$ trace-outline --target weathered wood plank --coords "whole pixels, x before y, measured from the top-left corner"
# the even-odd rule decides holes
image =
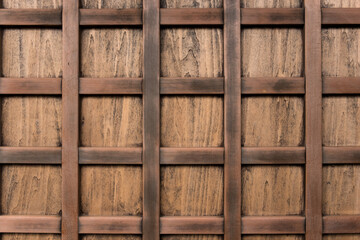
[[[242,147],[242,164],[305,164],[305,147]]]
[[[4,9],[0,9],[0,25],[13,26],[61,26],[62,22],[61,17],[61,10],[59,9]]]
[[[61,164],[61,147],[0,147],[0,164]]]
[[[80,25],[85,26],[142,26],[142,9],[80,9]]]
[[[241,8],[241,24],[244,25],[300,25],[304,25],[304,9],[302,8],[262,8]]]
[[[79,164],[103,164],[101,165],[110,164],[130,164],[128,165],[137,164],[142,164],[142,148],[119,148],[113,147],[115,148],[93,147],[80,147],[79,150]]]
[[[353,233],[360,233],[360,216],[324,216],[323,219],[324,228],[323,232],[326,234],[337,234],[344,233],[348,234]]]
[[[304,78],[299,77],[295,78],[277,78],[255,77],[246,77],[242,79],[242,94],[305,94],[305,83]]]
[[[19,215],[15,216],[7,215],[2,215],[0,218],[0,233],[60,233],[61,217],[57,216],[31,216]]]
[[[305,234],[305,217],[297,216],[280,216],[268,217],[248,216],[242,218],[242,233],[245,234]]]
[[[224,148],[170,148],[166,148],[162,147],[160,150],[160,164],[173,165],[197,165],[195,164],[203,165],[210,164],[215,165],[220,164],[224,164]]]
[[[177,217],[171,217],[160,217],[160,233],[163,234],[224,234],[224,218],[220,217],[183,217],[185,216]]]
[[[360,148],[358,147],[323,147],[323,164],[359,164],[360,162]]]
[[[30,94],[53,95],[57,95],[62,93],[61,86],[61,78],[0,78],[0,94]]]
[[[321,10],[322,24],[329,25],[353,25],[360,24],[360,9],[358,8],[322,8]]]
[[[209,25],[220,25],[224,24],[224,20],[223,11],[225,11],[221,8],[190,8],[161,8],[160,11],[160,24],[163,25],[202,25],[200,26]]]
[[[360,77],[324,77],[323,80],[323,94],[360,94]]]
[[[115,217],[95,216],[96,217],[82,216],[79,219],[79,233],[82,234],[142,234],[142,217],[130,216],[119,217],[119,216]]]
[[[142,94],[142,78],[80,78],[79,87],[79,93],[82,94]]]
[[[160,78],[160,93],[163,94],[224,94],[224,78]]]

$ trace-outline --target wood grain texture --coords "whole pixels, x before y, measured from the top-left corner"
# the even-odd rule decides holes
[[[2,98],[2,106],[1,110],[2,120],[1,128],[2,130],[1,142],[3,146],[12,146],[16,147],[33,146],[61,146],[61,127],[62,129],[61,116],[62,112],[61,105],[61,99],[53,97],[37,97],[6,97]]]
[[[85,8],[89,9],[93,8],[98,9],[104,9],[108,8],[115,9],[134,8],[141,8],[142,6],[142,0],[96,0],[81,0],[81,8]]]
[[[52,95],[56,94],[57,95],[61,94],[61,78],[0,78],[0,94],[39,94]]]
[[[223,236],[221,235],[203,235],[199,234],[201,235],[163,235],[161,236],[161,240],[197,240],[223,240]]]
[[[61,168],[58,166],[34,165],[4,165],[1,169],[1,213],[9,215],[56,215],[61,214],[61,178]]]
[[[323,240],[360,240],[360,234],[338,234],[334,235],[325,235],[323,236]]]
[[[304,236],[298,235],[246,235],[241,238],[244,240],[303,240],[304,238]]]
[[[190,216],[192,217],[182,216],[178,217],[170,216],[165,217],[160,217],[160,233],[163,234],[224,234],[224,217],[196,217]]]
[[[137,235],[101,235],[97,234],[95,235],[82,235],[80,239],[83,240],[141,240],[142,238],[141,236]]]
[[[19,9],[28,8],[49,9],[58,9],[62,7],[62,0],[28,0],[24,1],[20,0],[2,0],[1,3],[1,7],[6,8],[15,8]]]
[[[326,164],[356,164],[360,163],[360,148],[358,147],[323,147],[323,163]]]
[[[324,166],[323,171],[323,215],[349,215],[360,214],[360,166],[356,165],[339,165],[335,166],[331,165],[332,166]]]
[[[61,147],[0,147],[0,163],[5,164],[61,164]]]
[[[246,28],[242,30],[242,77],[301,77],[303,74],[303,37],[300,29],[288,28],[275,28],[271,29],[255,28]]]
[[[94,216],[96,217],[88,216],[80,216],[79,219],[79,233],[82,234],[142,234],[142,217],[134,216],[114,216],[116,217],[108,216]]]
[[[271,26],[278,25],[283,25],[287,26],[292,25],[300,25],[304,24],[304,10],[301,8],[289,8],[285,9],[273,8],[264,8],[260,9],[254,8],[248,9],[250,8],[243,8],[241,11],[241,24],[244,25],[273,25]]]
[[[305,94],[305,83],[304,78],[299,78],[301,77],[295,78],[294,77],[288,78],[280,78],[258,77],[252,77],[248,78],[242,78],[242,94]]]
[[[326,8],[359,8],[360,6],[360,1],[356,0],[321,0],[321,7]]]
[[[243,146],[253,147],[286,146],[302,146],[304,143],[304,100],[300,97],[262,97],[247,97],[243,98],[242,111],[242,142]]]
[[[92,96],[90,97],[85,97],[81,99],[81,134],[80,138],[81,146],[88,147],[142,147],[142,101],[141,97],[119,96],[96,97]]]
[[[360,125],[359,121],[360,115],[360,97],[356,96],[356,97],[339,96],[333,97],[323,97],[323,142],[324,146],[360,146]]]
[[[113,147],[110,148],[106,147],[80,147],[79,150],[79,164],[130,164],[128,165],[137,164],[142,164],[142,148],[139,147],[135,148]],[[1,153],[1,147],[0,149],[0,155]]]
[[[0,218],[0,232],[3,233],[55,233],[57,234],[61,232],[61,216],[29,215],[2,215]]]
[[[1,55],[2,53],[2,77],[56,77],[62,77],[62,39],[61,30],[55,29],[48,29],[44,28],[40,29],[33,29],[29,28],[23,29],[9,28],[2,31],[3,38]]]
[[[343,215],[341,216],[324,216],[323,219],[323,223],[324,227],[323,232],[326,234],[351,234],[360,233],[360,216],[358,215]]]
[[[352,25],[356,25],[360,24],[359,12],[359,8],[352,8],[354,9],[348,8],[344,9],[340,8],[335,8],[337,9],[331,8],[322,8],[322,24],[327,25],[348,25],[348,26]]]
[[[160,25],[168,25],[172,26],[177,25],[199,25],[204,26],[208,25],[212,26],[217,25],[223,25],[224,23],[223,9],[219,8],[209,8],[205,9],[195,8],[190,8],[186,9],[176,8],[168,9],[168,8],[160,9]]]
[[[141,167],[131,166],[81,166],[80,201],[81,215],[97,215],[110,216],[119,215],[132,215],[137,216],[142,214],[142,178]]]
[[[243,216],[241,222],[242,220],[242,233],[245,234],[305,234],[305,217],[301,216],[269,216],[265,217],[261,216]]]
[[[305,159],[305,147],[242,147],[242,164],[305,164],[306,160]]]
[[[5,234],[1,235],[1,237],[2,240],[61,240],[61,236],[60,235],[50,234]]]
[[[0,25],[11,26],[61,26],[61,10],[57,9],[35,9],[37,10],[31,9],[0,9]]]
[[[241,0],[241,7],[244,8],[298,8],[302,7],[302,0],[256,0]]]
[[[81,32],[81,76],[84,77],[103,78],[126,77],[142,77],[142,56],[143,58],[142,31],[139,29],[133,29],[123,28],[119,29],[111,28],[102,28],[100,29],[86,29]]]
[[[85,26],[102,26],[107,25],[105,26],[113,25],[120,26],[122,25],[127,26],[132,25],[137,26],[142,25],[142,10],[133,8],[131,9],[80,9],[80,25]]]
[[[304,171],[302,167],[296,166],[247,166],[242,168],[242,214],[247,216],[296,215],[300,215],[304,213]]]
[[[215,216],[223,214],[223,171],[221,167],[209,166],[179,166],[173,167],[171,166],[161,167],[161,215],[168,216]]]
[[[224,148],[217,148],[160,148],[160,164],[175,165],[185,165],[183,164],[191,165],[204,164],[202,165],[209,164],[214,164],[212,165],[220,164],[224,164]],[[0,155],[1,153],[1,147],[0,149]]]
[[[160,7],[163,8],[222,8],[223,6],[223,0],[160,0]]]
[[[360,77],[323,77],[323,94],[359,94],[360,92]]]

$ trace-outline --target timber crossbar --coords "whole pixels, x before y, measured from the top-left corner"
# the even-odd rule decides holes
[[[313,109],[313,104],[321,99],[322,94],[360,94],[360,77],[322,77],[317,64],[321,62],[321,52],[311,44],[319,42],[321,25],[360,25],[360,9],[323,9],[307,0],[304,8],[286,9],[262,9],[240,8],[240,0],[224,0],[224,8],[212,9],[160,9],[158,0],[144,0],[144,9],[80,9],[78,1],[64,0],[64,10],[15,9],[0,9],[0,26],[38,26],[63,27],[63,40],[67,47],[64,53],[64,78],[0,78],[0,94],[10,95],[15,94],[63,95],[63,147],[0,147],[0,164],[62,164],[63,182],[63,216],[0,216],[0,233],[62,233],[62,240],[77,240],[79,234],[143,234],[144,240],[158,240],[161,234],[224,234],[224,240],[237,240],[244,234],[305,234],[307,239],[320,239],[320,234],[360,233],[360,216],[318,216],[321,209],[321,187],[315,182],[321,182],[321,164],[360,164],[360,147],[313,147],[315,138],[321,144],[321,122],[319,128],[319,105]],[[159,135],[160,119],[159,99],[161,94],[211,94],[224,95],[225,140],[224,147],[212,148],[161,148]],[[79,95],[102,95],[107,94],[134,94],[143,95],[144,107],[144,146],[140,148],[119,148],[79,147],[78,138]],[[306,147],[241,147],[241,94],[245,95],[290,94],[306,95]],[[144,78],[84,78],[79,75],[79,36],[80,26],[143,26],[144,38]],[[110,164],[142,165],[144,182],[144,216],[79,216],[78,181],[79,165]],[[164,217],[159,215],[160,183],[160,165],[224,165],[224,217]],[[224,26],[224,77],[208,78],[162,78],[159,73],[159,55],[160,27],[185,26]],[[269,164],[302,165],[306,167],[306,211],[304,216],[241,216],[241,176],[241,165],[264,165]],[[241,77],[240,52],[240,28],[255,26],[280,26],[305,27],[305,77]]]

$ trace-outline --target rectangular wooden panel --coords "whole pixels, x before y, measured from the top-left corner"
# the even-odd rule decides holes
[[[244,8],[301,8],[303,0],[280,0],[282,1],[274,0],[261,1],[253,0],[241,0],[241,7]]]
[[[263,78],[257,77],[247,77],[242,79],[242,94],[305,94],[305,83],[304,78],[269,78],[261,77]]]
[[[160,93],[163,94],[224,94],[224,78],[160,78]]]
[[[133,26],[142,25],[142,9],[124,9],[120,10],[112,9],[80,9],[80,25],[85,26],[100,26],[104,25],[109,26],[109,25],[120,26],[122,25],[127,26]]]
[[[359,18],[360,13],[359,9],[353,8],[354,9],[348,8],[347,9],[341,8],[323,8],[321,17],[322,17],[322,24],[331,25],[349,25],[354,24],[352,25],[360,24],[360,16]]]
[[[185,164],[191,165],[198,164],[224,164],[224,148],[219,148],[221,147],[215,148],[166,148],[162,147],[164,148],[160,148],[160,164],[174,165]]]
[[[143,236],[139,235],[129,235],[123,234],[119,235],[115,234],[110,235],[94,234],[85,234],[81,236],[81,240],[141,240]]]
[[[360,233],[360,216],[326,216],[323,218],[324,226],[324,233],[328,234],[335,233]]]
[[[323,163],[326,164],[359,164],[360,162],[360,148],[358,147],[323,147]]]
[[[61,94],[62,90],[61,89],[61,78],[0,78],[0,94],[35,94],[50,95],[50,94],[54,95]]]
[[[61,10],[45,9],[36,9],[38,10],[30,9],[0,9],[0,25],[13,26],[61,26]]]
[[[290,8],[286,9],[282,8],[278,8],[274,9],[268,8],[259,9],[255,8],[251,9],[252,8],[243,8],[241,11],[241,24],[244,25],[300,25],[304,24],[304,9],[300,8]]]
[[[1,239],[4,240],[50,240],[48,239],[55,240],[61,240],[61,235],[59,234],[46,234],[42,233],[44,234],[2,234]]]
[[[199,0],[195,1],[191,0],[160,0],[160,7],[163,8],[222,8],[224,4],[223,5],[223,0],[210,0],[212,1],[206,0]]]
[[[221,217],[160,217],[160,233],[163,234],[224,234],[224,219]]]
[[[242,147],[242,164],[305,164],[305,147]]]
[[[10,9],[30,9],[60,9],[62,6],[63,0],[50,0],[52,1],[46,0],[31,0],[27,1],[19,0],[1,0],[1,5],[3,8]]]
[[[187,235],[178,235],[175,234],[171,235],[163,235],[161,236],[161,240],[184,240],[182,239],[190,240],[195,240],[199,239],[208,240],[224,240],[223,235],[209,235],[205,234]]]
[[[79,217],[79,233],[84,234],[141,234],[142,232],[141,226],[142,222],[142,218],[140,217],[126,216],[128,217],[87,217],[81,216],[83,217]]]
[[[4,233],[8,232],[15,233],[60,233],[61,218],[57,216],[25,216],[17,215],[19,216],[2,215],[0,218],[0,233]]]
[[[304,240],[304,236],[302,235],[281,235],[275,234],[277,235],[245,235],[241,238],[244,240]]]
[[[360,94],[360,78],[358,77],[327,77],[323,78],[323,94]]]
[[[203,25],[201,26],[208,25],[220,25],[224,24],[223,9],[219,8],[209,8],[205,9],[197,8],[180,9],[173,8],[169,9],[160,9],[160,24],[163,25]]]
[[[360,6],[360,2],[359,2],[356,0],[321,0],[321,7],[324,8],[359,8]]]
[[[305,233],[305,217],[297,216],[291,216],[283,217],[285,216],[267,217],[248,217],[242,217],[242,233],[245,234],[301,234]]]
[[[142,2],[146,0],[126,0],[122,1],[116,0],[100,0],[102,1],[94,0],[80,0],[81,6],[81,8],[92,9],[118,9],[137,8],[142,8]]]
[[[123,148],[115,147],[111,148],[105,147],[80,147],[79,150],[79,163],[82,164],[103,164],[101,165],[108,164],[142,164],[142,148]],[[1,152],[1,147],[0,150]]]
[[[61,147],[0,147],[0,163],[3,164],[61,164]]]
[[[332,235],[328,234],[330,235],[323,235],[323,240],[359,240],[360,238],[360,234],[330,234]]]
[[[142,78],[80,78],[79,87],[79,93],[82,94],[138,94],[142,94]]]

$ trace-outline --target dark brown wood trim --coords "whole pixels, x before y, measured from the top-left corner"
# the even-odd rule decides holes
[[[242,234],[305,234],[305,217],[299,216],[248,216],[242,218]]]
[[[63,0],[63,56],[62,109],[62,226],[61,230],[62,236],[62,240],[78,240],[78,235],[79,198],[79,170],[78,157],[79,135],[79,80],[79,1],[69,0]]]
[[[360,77],[324,77],[323,80],[323,94],[360,94]]]
[[[224,217],[199,217],[181,216],[176,217],[160,217],[160,233],[163,234],[224,234]]]
[[[193,165],[200,164],[200,165],[209,164],[213,165],[220,164],[224,164],[224,148],[219,147],[217,148],[166,148],[162,147],[160,150],[160,164],[173,165],[189,165],[189,164]]]
[[[79,91],[80,94],[135,94],[142,94],[142,78],[80,78],[80,82]]]
[[[321,15],[320,0],[304,0],[305,14],[305,26],[304,30],[305,40],[305,75],[306,83],[305,106],[305,145],[306,149],[305,192],[305,205],[306,227],[306,232],[305,236],[306,240],[316,240],[322,238],[322,87],[321,54]]]
[[[28,216],[20,215],[2,215],[0,218],[0,233],[54,233],[56,234],[60,233],[61,217],[59,216],[36,216],[26,215]]]
[[[164,8],[160,10],[160,24],[163,25],[221,25],[224,23],[223,12],[223,8],[202,8],[204,9],[198,8]]]
[[[80,216],[79,219],[79,233],[82,234],[142,234],[142,217],[134,216]]]
[[[242,147],[242,164],[305,164],[305,147]]]
[[[51,95],[57,95],[62,93],[61,86],[61,78],[0,78],[0,94],[32,94]]]
[[[108,164],[130,164],[128,165],[137,164],[142,164],[142,148],[132,148],[110,147],[80,147],[79,150],[79,164],[103,164],[101,165]]]
[[[352,215],[348,216],[324,216],[323,219],[324,230],[324,234],[360,234],[360,215],[356,215],[350,216]]]
[[[246,77],[242,79],[242,94],[305,94],[305,79],[300,77],[296,78],[276,78],[254,77]]]
[[[126,25],[135,26],[137,25],[142,26],[142,9],[80,9],[80,25],[85,26],[94,26],[109,25],[116,26]]]
[[[224,94],[224,78],[160,78],[160,93],[163,94]]]
[[[304,25],[304,8],[241,8],[241,24],[244,25]]]
[[[343,25],[360,24],[360,8],[323,8],[321,9],[322,13],[322,24],[331,25]]]
[[[61,164],[61,147],[0,147],[0,164]]]
[[[224,88],[225,92],[224,97],[224,147],[225,151],[224,174],[224,240],[241,240],[241,148],[241,59],[241,19],[240,0],[224,0],[224,68],[225,84]]]
[[[160,240],[160,162],[159,158],[160,154],[160,12],[160,4],[158,0],[143,0],[143,16],[144,22],[143,26],[144,56],[143,79],[143,223],[142,227],[143,231],[143,240]]]
[[[323,147],[323,164],[360,164],[360,147]]]
[[[5,26],[3,25],[10,26],[61,26],[62,22],[61,17],[61,9],[0,9],[0,25]]]

